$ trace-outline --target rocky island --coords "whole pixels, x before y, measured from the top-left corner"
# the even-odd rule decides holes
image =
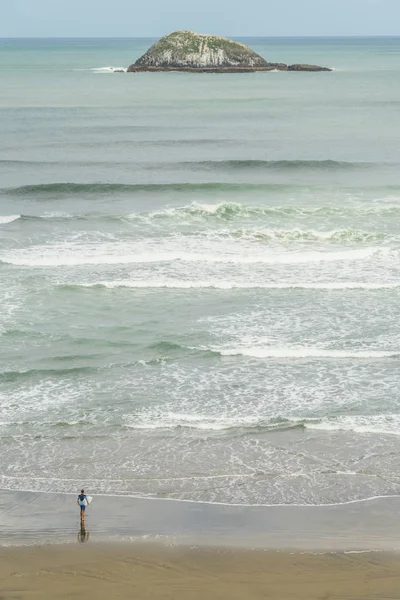
[[[178,31],[161,38],[147,52],[128,68],[128,72],[161,71],[210,72],[214,73],[229,72],[246,72],[279,70],[284,71],[331,71],[331,69],[315,65],[301,64],[287,65],[283,63],[271,63],[244,44],[219,36],[200,34],[190,31]]]

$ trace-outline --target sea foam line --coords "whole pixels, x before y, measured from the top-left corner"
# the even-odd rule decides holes
[[[400,499],[400,494],[382,495],[373,496],[340,502],[323,504],[299,503],[286,504],[282,503],[273,504],[263,503],[244,503],[209,501],[203,501],[172,498],[161,498],[154,496],[135,495],[131,493],[123,493],[119,494],[107,493],[102,492],[94,495],[99,497],[126,498],[158,502],[178,502],[182,503],[212,505],[233,507],[263,507],[270,508],[277,507],[287,509],[299,507],[310,508],[314,508],[337,507],[389,499]],[[17,489],[10,487],[5,487],[2,485],[0,489],[7,491],[20,492],[25,492],[41,494],[51,494],[76,495],[76,492],[41,491],[29,489]],[[28,477],[33,481],[61,481],[79,483],[80,480],[75,479],[39,478]],[[1,475],[0,479],[13,479],[17,480],[23,478]],[[125,482],[126,480],[105,480],[111,483],[120,481]],[[248,474],[248,477],[253,477],[253,474]],[[229,477],[229,473],[228,475],[220,477]],[[192,476],[187,479],[193,479]],[[136,480],[128,480],[130,481],[138,481]]]
[[[292,430],[302,430],[313,429],[328,431],[380,435],[400,436],[400,415],[374,415],[370,417],[345,416],[333,418],[327,417],[325,421],[320,418],[286,418],[282,417],[279,421],[270,417],[264,420],[258,415],[248,416],[240,415],[231,419],[223,417],[212,417],[211,415],[199,416],[192,414],[183,414],[167,412],[161,418],[159,414],[149,413],[144,420],[138,419],[124,426],[130,429],[145,430],[175,430],[180,429],[218,431],[233,431],[237,430],[249,432],[253,431],[282,432]],[[345,475],[357,475],[357,472],[347,470],[339,473]]]
[[[237,264],[289,264],[316,263],[328,261],[356,261],[371,258],[376,254],[388,254],[391,250],[374,247],[352,250],[329,252],[310,251],[304,252],[287,252],[281,253],[267,252],[248,255],[248,253],[238,254],[205,254],[176,251],[138,253],[134,252],[115,254],[93,254],[85,256],[85,247],[73,248],[67,253],[61,248],[53,248],[53,257],[50,246],[44,254],[26,256],[17,254],[9,256],[0,256],[0,262],[17,266],[46,267],[112,264],[156,263],[181,261],[185,262]],[[70,251],[75,251],[73,255]]]
[[[387,290],[400,288],[400,282],[381,283],[359,282],[330,282],[310,283],[306,282],[280,283],[265,283],[218,281],[190,281],[167,279],[155,279],[153,280],[122,280],[93,282],[70,284],[62,284],[62,287],[75,287],[98,288],[116,289],[121,288],[144,289],[157,289],[161,288],[170,289],[218,289],[222,290],[243,289],[288,290],[292,289],[317,290]]]
[[[273,347],[269,348],[249,347],[221,349],[217,348],[208,350],[218,353],[222,356],[241,356],[259,358],[291,358],[295,359],[310,358],[323,358],[344,359],[348,358],[363,359],[395,358],[400,356],[400,350],[385,351],[365,350],[356,351],[348,350],[341,350],[317,348],[295,347]]]
[[[74,71],[88,71],[96,73],[119,73],[121,72],[126,73],[127,69],[123,67],[105,66],[107,67],[103,67],[84,69],[74,69]]]

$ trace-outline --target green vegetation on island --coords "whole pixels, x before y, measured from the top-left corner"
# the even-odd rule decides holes
[[[149,48],[147,52],[128,68],[128,72],[149,71],[167,71],[176,70],[198,72],[244,72],[277,70],[292,71],[329,71],[330,69],[313,65],[306,65],[298,64],[290,66],[282,63],[271,63],[244,44],[219,36],[200,34],[187,30],[175,32],[163,37]]]

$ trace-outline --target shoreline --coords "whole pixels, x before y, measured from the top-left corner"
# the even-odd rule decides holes
[[[127,73],[148,72],[175,72],[198,73],[243,73],[266,72],[276,71],[293,72],[330,72],[334,69],[315,65],[298,64],[288,65],[281,63],[270,63],[266,66],[250,67],[241,67],[237,66],[233,67],[191,67],[187,66],[183,67],[153,66],[143,66],[134,64],[129,66],[126,71]]]
[[[400,510],[400,497],[395,496],[356,501],[344,504],[309,506],[278,505],[262,506],[211,504],[183,500],[139,498],[124,496],[96,495],[92,505],[88,507],[86,517],[86,530],[90,535],[90,543],[105,543],[150,541],[178,545],[216,548],[221,547],[243,549],[342,552],[386,551],[393,552],[400,550],[400,524],[398,518]],[[79,512],[73,493],[67,494],[0,490],[0,546],[11,546],[76,543],[80,531]]]

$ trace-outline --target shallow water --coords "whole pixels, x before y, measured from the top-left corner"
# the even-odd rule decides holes
[[[152,40],[0,40],[2,142],[0,149],[0,412],[1,487],[10,489],[71,491],[84,485],[92,491],[233,503],[333,503],[399,492],[399,348],[400,154],[397,133],[400,123],[398,78],[400,39],[254,39],[247,42],[271,61],[310,62],[334,67],[333,73],[178,74],[125,74],[106,67],[128,67]]]

